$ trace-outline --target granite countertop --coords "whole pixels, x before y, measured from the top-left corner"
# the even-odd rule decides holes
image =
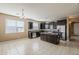
[[[51,31],[48,29],[29,29],[28,31],[32,32],[43,31]]]
[[[54,35],[58,35],[58,33],[48,32],[43,32],[40,34],[47,34]]]
[[[28,31],[33,32],[38,32],[42,30],[37,29],[32,29]]]

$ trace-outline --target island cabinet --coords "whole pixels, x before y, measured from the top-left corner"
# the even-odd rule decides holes
[[[58,37],[58,33],[41,33],[40,38],[41,36],[41,40],[49,42],[55,44],[59,44],[60,40]]]

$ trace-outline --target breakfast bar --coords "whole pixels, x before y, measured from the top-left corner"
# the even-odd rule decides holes
[[[40,34],[41,40],[49,42],[55,44],[59,44],[60,40],[59,38],[59,34],[57,33],[48,32],[44,32]]]

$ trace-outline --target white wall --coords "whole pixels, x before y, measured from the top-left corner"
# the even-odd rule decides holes
[[[74,24],[74,33],[75,35],[79,35],[79,23],[75,23],[77,24]]]
[[[61,4],[54,4],[56,3],[52,4],[54,3],[50,4],[14,4],[16,3],[12,4],[7,4],[9,3],[5,4],[6,3],[2,4],[1,2],[0,7],[0,12],[6,13],[14,15],[21,16],[21,9],[23,8],[24,9],[24,13],[26,17],[38,20],[39,21],[44,21],[42,20],[46,21],[51,20],[49,21],[59,19],[63,17],[66,17],[70,15],[75,15],[79,14],[79,5],[77,4],[73,4],[75,3],[71,4],[73,3],[68,4],[68,3],[63,4],[65,3]]]

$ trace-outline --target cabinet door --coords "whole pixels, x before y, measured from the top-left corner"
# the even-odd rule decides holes
[[[33,23],[31,22],[29,22],[29,27],[28,25],[29,29],[31,29],[33,28]]]
[[[45,23],[41,23],[40,25],[40,29],[45,29]]]
[[[57,22],[53,22],[53,28],[56,29],[57,29]]]

